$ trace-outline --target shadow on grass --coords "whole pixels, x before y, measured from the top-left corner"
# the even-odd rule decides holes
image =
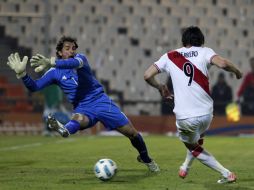
[[[122,169],[124,170],[120,170],[117,175],[113,178],[111,182],[114,183],[128,183],[128,184],[132,183],[136,183],[140,180],[144,179],[145,178],[151,178],[158,175],[157,173],[153,173],[148,171],[145,169],[140,170],[130,169]]]
[[[20,166],[28,166],[33,164],[37,162],[33,160],[29,161],[19,161],[15,160],[17,161],[5,161],[4,163],[0,163],[0,169],[6,169],[15,167]]]
[[[101,181],[95,177],[94,173],[90,171],[85,173],[84,178],[77,178],[69,179],[71,178],[61,180],[62,183],[68,183],[73,184],[77,183],[88,184],[96,184],[100,183],[107,184],[119,184],[123,183],[130,184],[134,184],[141,180],[145,178],[151,178],[159,174],[149,172],[145,169],[121,169],[121,170],[117,172],[116,176],[114,176],[111,180],[107,181]]]
[[[236,183],[224,184],[214,184],[208,183],[210,184],[205,184],[206,189],[209,190],[219,190],[217,189],[222,190],[253,190],[254,188],[252,187],[253,188],[249,187],[243,187],[246,185],[237,182]]]

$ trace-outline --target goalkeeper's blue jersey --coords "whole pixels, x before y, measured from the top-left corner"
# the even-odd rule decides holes
[[[66,95],[69,101],[73,104],[74,108],[81,104],[86,104],[91,102],[102,96],[105,93],[102,86],[95,78],[89,65],[86,57],[82,54],[75,54],[74,58],[64,59],[60,59],[56,60],[56,64],[54,68],[49,69],[40,79],[34,80],[27,75],[22,78],[23,82],[27,88],[31,91],[37,91],[49,85],[54,84],[58,85],[63,91]]]

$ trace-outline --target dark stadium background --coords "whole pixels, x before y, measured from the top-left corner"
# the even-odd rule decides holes
[[[56,0],[52,1],[46,0],[0,0],[0,134],[41,134],[43,127],[42,115],[45,97],[40,93],[31,94],[25,89],[20,81],[16,79],[15,75],[6,65],[8,55],[16,51],[23,55],[31,56],[37,53],[41,53],[47,56],[55,56],[55,44],[62,35],[70,35],[78,39],[79,51],[86,54],[96,76],[104,86],[107,93],[117,102],[140,131],[158,134],[175,133],[175,120],[172,114],[172,107],[162,104],[159,93],[155,89],[148,87],[143,78],[143,74],[146,68],[160,57],[163,53],[181,46],[180,36],[183,28],[190,25],[196,25],[200,27],[206,36],[206,45],[212,48],[218,53],[232,60],[245,74],[250,70],[249,63],[249,58],[254,55],[254,38],[253,34],[254,24],[254,0],[137,0]],[[234,135],[254,133],[254,115],[242,116],[239,122],[234,123],[227,121],[225,115],[216,116],[210,130],[209,134],[227,134]],[[236,80],[233,76],[225,72],[226,80],[233,90],[234,100],[241,81]],[[210,71],[210,88],[214,85],[220,72],[213,67]],[[99,126],[84,133],[95,134],[104,129]],[[37,77],[29,66],[27,71],[35,78]],[[63,102],[67,108],[72,109],[68,103]],[[161,80],[166,81],[167,77],[162,75]]]

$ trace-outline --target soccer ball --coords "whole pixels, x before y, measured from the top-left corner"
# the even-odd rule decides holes
[[[94,172],[97,178],[103,181],[105,181],[109,180],[115,175],[117,171],[117,167],[116,163],[113,160],[106,158],[102,159],[101,159],[95,164],[94,168]]]

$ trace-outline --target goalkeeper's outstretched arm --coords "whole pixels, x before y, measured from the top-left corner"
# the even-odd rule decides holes
[[[88,63],[88,62],[85,56],[81,54],[77,54],[74,58],[62,59],[56,59],[55,57],[47,58],[44,56],[40,54],[36,54],[35,56],[32,56],[31,60],[30,58],[31,66],[35,68],[34,71],[37,72],[46,71],[52,67],[55,67],[61,69],[77,69],[83,67],[84,64]]]
[[[16,77],[19,79],[25,76],[26,74],[26,64],[27,66],[28,57],[26,56],[25,55],[21,61],[19,53],[15,52],[17,53],[12,53],[8,58],[8,60],[7,65],[16,73]]]
[[[32,92],[38,91],[45,87],[50,85],[53,83],[54,83],[55,78],[55,74],[54,71],[50,71],[45,74],[40,78],[38,80],[34,80],[29,76],[27,75],[26,71],[26,67],[28,59],[27,55],[23,57],[22,62],[19,53],[12,53],[8,58],[8,60],[7,65],[15,72],[18,79],[22,79],[23,82],[27,89],[31,91]]]

